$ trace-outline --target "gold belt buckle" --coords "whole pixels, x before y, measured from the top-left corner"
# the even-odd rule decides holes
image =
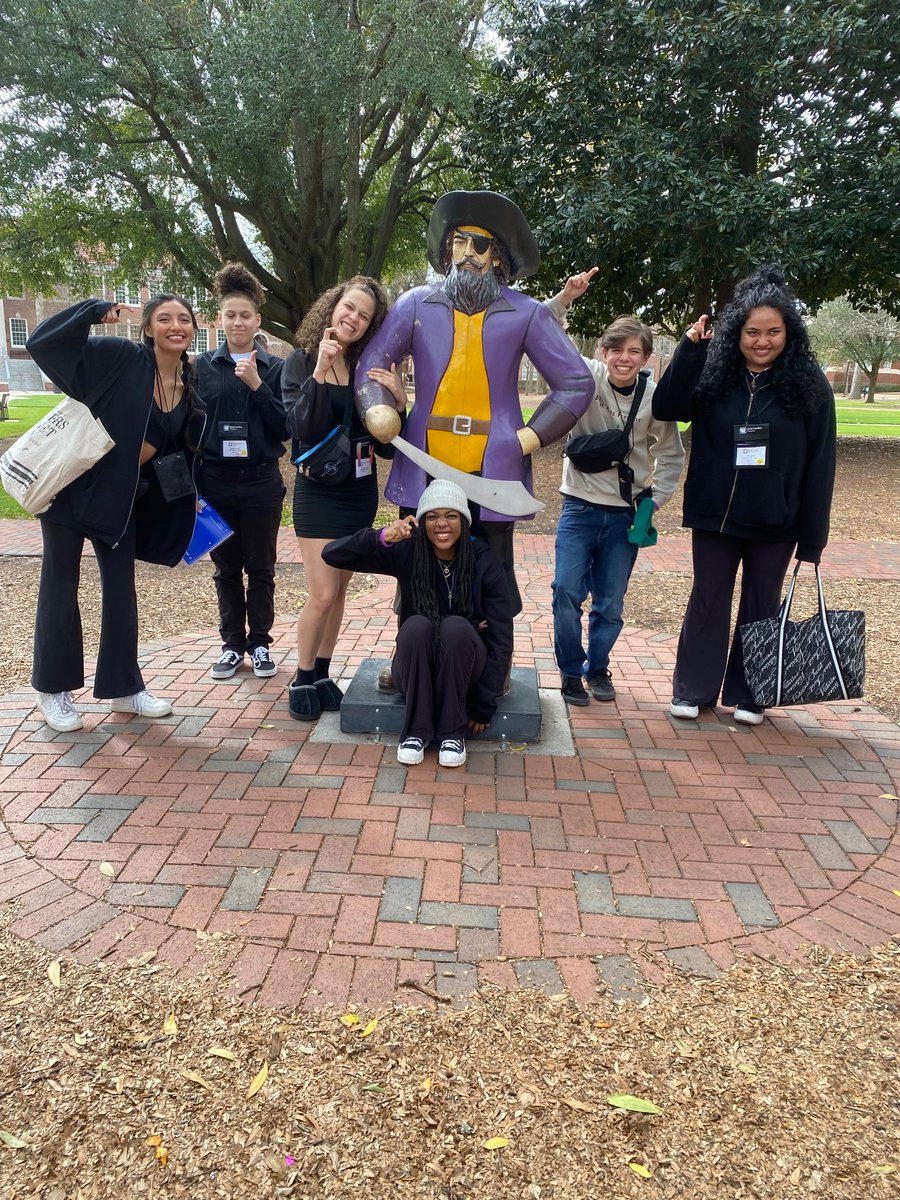
[[[466,415],[458,415],[453,417],[452,426],[452,433],[467,436],[471,434],[472,417]]]

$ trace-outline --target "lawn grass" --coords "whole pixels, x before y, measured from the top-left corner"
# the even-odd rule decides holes
[[[10,419],[0,421],[0,438],[18,437],[29,429],[48,412],[58,405],[62,399],[61,395],[43,393],[12,397],[9,401]],[[9,518],[32,519],[30,514],[20,507],[16,501],[0,488],[0,518]]]

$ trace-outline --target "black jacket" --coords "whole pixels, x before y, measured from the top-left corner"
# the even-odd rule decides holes
[[[504,570],[484,540],[474,538],[472,544],[474,557],[473,610],[471,621],[481,637],[488,653],[483,673],[470,689],[468,704],[469,718],[480,723],[488,723],[496,711],[498,698],[502,693],[513,650],[513,624],[515,609],[511,598]],[[413,551],[412,539],[382,546],[378,530],[363,529],[354,534],[328,543],[322,551],[322,557],[330,566],[397,577],[400,589],[400,624],[416,613],[412,595],[411,578]]]
[[[318,383],[313,376],[316,360],[299,347],[285,361],[282,379],[282,393],[286,415],[287,430],[292,439],[292,461],[323,439],[329,431],[342,422],[344,415],[334,410],[326,385]],[[368,433],[356,409],[355,403],[350,404],[350,440],[373,442],[376,455],[384,459],[392,459],[395,451],[393,445],[380,443]],[[406,421],[405,412],[401,417],[401,430]],[[353,388],[354,377],[351,371],[349,383]]]
[[[267,354],[261,346],[255,344],[257,369],[261,379],[261,386],[254,392],[235,375],[235,362],[230,355],[226,342],[217,349],[198,356],[196,363],[198,390],[207,412],[207,424],[201,451],[202,462],[221,462],[221,444],[219,434],[219,421],[246,421],[248,425],[248,457],[242,465],[255,466],[275,461],[285,453],[284,443],[288,436],[285,424],[285,410],[281,394],[281,379],[284,360]]]
[[[153,483],[137,503],[140,455],[153,401],[155,358],[152,348],[116,337],[90,337],[90,329],[114,306],[112,302],[92,299],[77,303],[41,323],[28,340],[27,349],[46,375],[66,394],[83,401],[99,390],[89,407],[101,419],[115,445],[96,465],[61,491],[43,517],[115,546],[124,534],[133,507],[137,526],[137,558],[173,566],[180,560],[192,536],[196,504],[192,495],[167,505]],[[196,447],[203,433],[203,414],[196,415],[186,440]],[[191,454],[186,442],[179,447]]]
[[[734,427],[747,422],[750,400],[748,386],[741,385],[708,409],[694,412],[693,393],[704,367],[709,343],[683,338],[656,389],[652,403],[654,418],[692,423],[690,456],[684,491],[684,526],[764,542],[797,542],[797,559],[818,563],[828,537],[836,452],[836,416],[832,391],[823,374],[819,373],[821,397],[814,412],[803,416],[788,417],[776,400],[773,388],[761,379],[750,420],[769,426],[769,465],[764,468],[734,468]]]

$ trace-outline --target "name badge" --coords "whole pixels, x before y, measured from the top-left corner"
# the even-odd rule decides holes
[[[245,459],[249,457],[248,442],[249,425],[247,421],[219,421],[218,426],[219,437],[221,448],[221,455],[223,459]]]
[[[372,474],[373,468],[374,446],[372,442],[364,441],[356,444],[355,465],[355,477],[359,479],[367,477]]]
[[[734,426],[734,468],[764,468],[768,466],[769,448],[769,424],[747,424]]]

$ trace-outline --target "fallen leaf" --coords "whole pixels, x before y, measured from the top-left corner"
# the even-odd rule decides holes
[[[186,1079],[197,1084],[207,1090],[212,1090],[212,1085],[203,1077],[198,1073],[190,1069],[179,1069],[179,1074]]]
[[[102,875],[109,877],[115,877],[115,868],[110,862],[104,861],[99,864],[99,870]]]
[[[751,1064],[743,1063],[738,1063],[738,1070],[746,1074],[753,1075],[757,1074],[757,1068]]]
[[[360,1023],[361,1019],[358,1014],[352,1013],[347,1013],[340,1016],[338,1019],[344,1026],[349,1028]]]
[[[495,1136],[482,1143],[482,1148],[489,1150],[502,1149],[509,1145],[509,1139],[501,1136]]]
[[[627,1094],[613,1094],[606,1097],[607,1103],[614,1107],[620,1108],[626,1111],[657,1114],[663,1111],[652,1102]]]
[[[20,993],[3,1002],[7,1006],[17,1006],[27,1002],[31,999],[30,995],[26,993]]]
[[[149,1147],[155,1147],[162,1144],[162,1139],[161,1135],[151,1135],[146,1138],[145,1145]]]
[[[891,793],[885,793],[881,794],[879,798],[893,800],[897,800],[898,798],[897,796]]]
[[[682,1039],[676,1039],[676,1045],[680,1057],[690,1059],[699,1057],[699,1050],[688,1042]]]
[[[797,1186],[800,1184],[801,1178],[801,1169],[798,1165],[792,1172],[789,1178],[792,1185]]]
[[[632,1171],[640,1177],[644,1179],[652,1179],[652,1173],[645,1167],[641,1164],[636,1162],[629,1162],[629,1166]]]
[[[583,1102],[572,1097],[565,1096],[561,1098],[561,1103],[566,1105],[574,1110],[582,1112],[592,1112],[596,1111],[594,1106],[588,1103]]]
[[[898,1170],[898,1166],[895,1164],[882,1164],[880,1165],[872,1165],[871,1170],[875,1173],[885,1175],[893,1173]]]
[[[246,1094],[248,1099],[257,1094],[266,1082],[268,1075],[268,1063],[266,1062],[250,1084]]]
[[[593,1023],[595,1028],[603,1029],[607,1029],[612,1027],[611,1022],[601,1021],[597,1021]]]
[[[891,889],[893,890],[893,894],[899,897],[900,897],[900,889]]]
[[[275,727],[272,723],[261,723],[257,728],[264,729],[271,729]]]
[[[752,843],[746,838],[742,838],[740,841],[740,845],[744,847],[751,847]]]
[[[155,1156],[162,1166],[166,1166],[168,1158],[168,1148],[163,1145],[156,1147]]]
[[[225,1048],[213,1047],[208,1050],[208,1055],[222,1058],[231,1061],[235,1061],[236,1057],[233,1052]]]
[[[363,1085],[362,1090],[366,1092],[375,1093],[383,1093],[385,1089],[383,1086],[376,1083],[371,1083]]]
[[[54,987],[61,988],[61,966],[59,960],[54,960],[48,964],[47,971],[47,976]]]
[[[378,1018],[373,1018],[360,1033],[360,1037],[363,1038],[370,1036],[378,1027]]]
[[[0,1140],[9,1147],[13,1149],[25,1148],[30,1144],[27,1135],[23,1138],[12,1134],[5,1130],[0,1129]]]
[[[178,1030],[178,1023],[175,1019],[175,1013],[169,1013],[163,1025],[163,1033],[168,1037],[174,1037]]]

